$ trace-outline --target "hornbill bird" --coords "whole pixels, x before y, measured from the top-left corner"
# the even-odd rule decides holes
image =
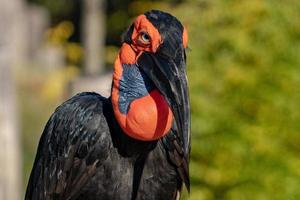
[[[123,36],[123,42],[114,66],[111,95],[108,99],[96,93],[86,92],[78,94],[60,105],[52,115],[47,124],[41,136],[33,168],[29,180],[25,197],[26,200],[66,200],[81,199],[88,200],[92,199],[111,200],[135,200],[139,199],[150,200],[171,200],[179,199],[183,184],[189,191],[190,115],[190,110],[186,71],[186,59],[185,50],[187,46],[187,33],[184,27],[173,15],[157,10],[151,10],[139,16],[129,28]]]

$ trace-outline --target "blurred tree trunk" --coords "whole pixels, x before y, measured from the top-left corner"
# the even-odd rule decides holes
[[[20,146],[18,122],[16,96],[16,90],[14,76],[15,67],[25,60],[26,56],[26,44],[27,40],[26,29],[26,17],[24,17],[25,12],[24,5],[22,0],[0,0],[0,200],[19,200],[21,196],[20,194],[21,190],[21,184],[22,174],[21,176],[22,163],[20,155]]]
[[[104,69],[105,63],[104,58],[105,48],[104,50],[105,43],[105,39],[106,29],[105,20],[106,16],[105,9],[105,0],[82,0],[83,5],[82,14],[83,17],[81,22],[82,24],[82,39],[84,46],[84,74],[88,76],[81,76],[76,79],[71,81],[69,85],[69,91],[68,96],[70,96],[80,92],[87,91],[96,91],[103,95],[108,97],[110,93],[111,84],[111,73],[104,73]]]
[[[22,162],[21,163],[19,151],[20,149],[17,118],[16,113],[16,95],[15,86],[12,75],[12,69],[10,68],[6,58],[8,55],[2,52],[2,49],[0,52],[0,199],[16,200],[20,199],[20,185],[21,175],[20,171]]]
[[[82,22],[83,32],[82,36],[82,40],[84,44],[84,64],[85,74],[90,75],[99,75],[103,70],[105,62],[104,61],[104,56],[105,28],[105,0],[83,0],[83,6],[82,15],[83,17]]]

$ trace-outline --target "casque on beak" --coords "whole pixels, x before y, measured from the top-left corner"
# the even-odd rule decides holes
[[[140,69],[149,77],[160,92],[164,96],[172,111],[174,116],[178,132],[183,142],[184,151],[187,156],[189,153],[190,127],[190,109],[189,94],[188,89],[186,72],[185,53],[183,46],[180,46],[175,52],[174,56],[169,56],[161,52],[159,53],[152,53],[146,52],[142,53],[138,59],[137,63]]]

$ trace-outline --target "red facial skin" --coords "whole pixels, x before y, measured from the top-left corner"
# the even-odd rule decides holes
[[[128,135],[133,138],[144,141],[151,141],[159,139],[168,133],[171,128],[173,120],[173,115],[171,110],[165,99],[157,89],[152,90],[149,95],[136,99],[131,102],[129,110],[127,114],[120,113],[118,101],[119,97],[119,82],[122,76],[123,71],[122,64],[135,64],[140,54],[145,51],[155,53],[162,41],[161,37],[158,31],[144,15],[140,15],[134,23],[134,29],[131,37],[132,41],[132,44],[123,43],[118,56],[115,61],[113,78],[112,99],[112,103],[115,116],[123,131]],[[142,40],[141,35],[142,32],[147,33],[150,37],[150,41],[146,41]],[[187,34],[183,33],[183,38],[185,37],[187,43]]]
[[[188,33],[186,27],[184,27],[183,34],[182,39],[183,37],[183,44],[184,48],[187,48],[188,44]]]

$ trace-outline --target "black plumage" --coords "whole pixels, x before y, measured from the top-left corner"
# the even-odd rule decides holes
[[[157,200],[176,199],[177,191],[181,189],[182,183],[181,179],[178,173],[184,173],[183,167],[187,165],[186,160],[184,160],[177,140],[173,130],[164,138],[158,141],[148,142],[138,141],[129,137],[122,131],[114,117],[110,100],[103,97],[95,93],[82,93],[75,96],[58,107],[49,120],[42,135],[38,148],[37,154],[29,181],[25,199],[28,200],[55,199],[59,200],[76,199],[115,199],[125,200],[142,199]],[[179,166],[179,170],[175,169]]]
[[[121,128],[115,116],[112,103],[110,98],[105,98],[96,93],[79,93],[58,107],[50,118],[42,134],[38,147],[37,153],[26,191],[25,200],[90,200],[94,199],[109,200],[174,200],[179,198],[182,187],[184,182],[188,190],[190,186],[188,165],[189,161],[190,142],[189,127],[189,106],[186,76],[185,71],[185,55],[180,34],[182,34],[183,28],[177,19],[170,15],[159,11],[151,11],[145,14],[151,20],[159,24],[155,17],[163,16],[165,27],[167,22],[171,21],[170,26],[179,28],[181,30],[171,37],[164,36],[165,45],[173,44],[177,45],[176,50],[168,59],[170,52],[169,47],[163,46],[155,53],[143,53],[137,63],[140,70],[147,75],[165,97],[174,114],[173,126],[166,136],[154,141],[142,141],[131,138]]]

